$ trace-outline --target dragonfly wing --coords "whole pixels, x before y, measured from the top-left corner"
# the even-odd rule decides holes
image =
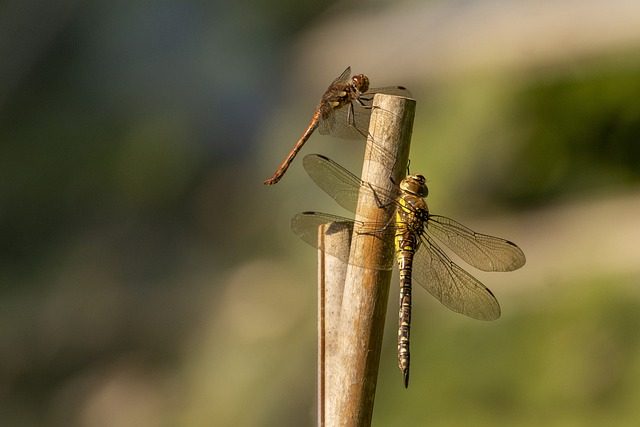
[[[359,196],[365,198],[364,203],[373,206],[378,206],[381,208],[395,211],[397,194],[390,194],[382,189],[363,182],[357,177],[347,170],[332,160],[324,156],[316,154],[306,155],[303,161],[303,165],[308,174],[319,187],[338,202],[341,206],[355,214]]]
[[[463,269],[450,260],[447,255],[424,233],[421,237],[421,245],[415,255],[413,266],[413,279],[451,310],[479,320],[493,320],[500,317],[500,307],[495,297],[489,289]]]
[[[335,109],[332,109],[329,114],[323,114],[319,122],[319,126],[318,126],[320,134],[325,135],[333,134],[336,123],[336,118]]]
[[[383,93],[392,94],[410,97],[410,93],[406,89],[398,87],[384,87],[370,90],[356,99],[338,108],[334,108],[323,120],[324,124],[321,123],[320,133],[325,135],[329,134],[335,137],[351,140],[361,140],[367,138],[372,110],[373,97],[375,93]]]
[[[319,125],[319,130],[320,134],[325,135],[332,134],[335,124],[335,109],[328,105],[324,106],[329,109],[323,112]],[[328,93],[332,93],[336,90],[344,90],[339,88],[346,86],[350,80],[351,70],[349,65],[342,74],[335,79],[327,89],[323,95],[323,99],[325,99]],[[322,108],[322,104],[317,107]]]
[[[350,140],[363,140],[367,138],[371,114],[370,101],[365,101],[365,105],[369,105],[369,108],[363,107],[357,101],[353,101],[339,108],[333,109],[332,114],[334,123],[328,133],[335,137]]]
[[[349,65],[342,73],[341,75],[334,79],[330,86],[332,86],[336,84],[346,84],[350,79],[351,73],[351,69]]]
[[[344,247],[350,247],[351,238],[355,222],[351,219],[329,214],[317,212],[303,212],[295,215],[291,220],[291,227],[294,233],[304,241],[310,245],[323,251],[341,260],[346,263],[350,263],[362,267],[381,270],[390,270],[393,266],[393,258],[387,265],[380,265],[378,260],[349,260],[349,250],[345,251]],[[342,234],[340,238],[331,239],[331,244],[322,243],[318,241],[318,227],[327,224],[331,224],[327,230],[327,234],[334,233],[344,230],[346,226],[349,231],[346,235]],[[376,235],[381,235],[383,228],[374,224],[365,224],[359,223],[358,233]]]
[[[381,93],[401,96],[409,98],[412,96],[409,90],[404,87],[400,86],[391,86],[387,87],[371,88],[364,94],[365,96],[370,94]]]
[[[338,202],[341,206],[350,211],[355,213],[357,205],[358,195],[361,184],[361,180],[340,165],[325,156],[314,154],[309,154],[303,160],[303,165],[305,169],[314,182],[324,191]]]
[[[484,271],[498,271],[503,272],[516,270],[524,265],[526,261],[525,255],[517,245],[507,240],[474,232],[461,224],[449,218],[436,215],[429,215],[427,226],[427,231],[448,247],[457,255],[470,265]]]
[[[347,238],[349,239],[353,229],[353,220],[346,218],[334,215],[315,212],[305,212],[294,215],[290,222],[291,228],[294,233],[305,242],[314,247],[325,251],[347,263],[349,253],[340,250],[322,247],[318,240],[318,227],[327,224],[345,224],[351,229]],[[326,233],[331,233],[331,226]],[[336,226],[335,230],[337,231],[341,228]],[[334,246],[339,247],[339,242]]]

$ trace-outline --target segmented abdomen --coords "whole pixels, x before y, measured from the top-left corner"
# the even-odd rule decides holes
[[[400,284],[400,299],[399,316],[398,339],[398,365],[404,377],[405,387],[408,387],[410,360],[410,334],[411,312],[411,276],[413,256],[417,247],[417,235],[406,228],[398,227],[395,237],[396,252],[396,256],[399,268]]]

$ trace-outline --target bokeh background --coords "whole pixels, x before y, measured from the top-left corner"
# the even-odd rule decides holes
[[[301,2],[288,0],[186,1],[7,0],[0,7],[0,426],[297,426],[315,423],[316,253],[289,231],[289,217],[305,209],[344,213],[305,175],[299,158],[277,187],[262,186],[301,134],[323,90],[348,65],[371,78],[373,86],[406,85],[418,101],[410,167],[429,178],[431,211],[452,217],[475,230],[515,240],[527,255],[527,266],[510,274],[472,272],[493,290],[504,313],[498,322],[479,322],[451,313],[422,289],[415,290],[411,386],[405,391],[395,360],[397,288],[393,279],[373,424],[378,426],[635,425],[640,417],[640,67],[640,3],[630,0],[329,1]],[[314,135],[301,154],[321,152],[359,173],[364,144]]]

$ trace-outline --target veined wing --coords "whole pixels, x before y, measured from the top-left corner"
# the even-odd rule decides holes
[[[381,93],[385,94],[401,96],[409,98],[412,97],[411,91],[402,86],[386,86],[388,87],[383,87],[371,88],[364,94],[365,96],[370,94]]]
[[[305,242],[314,247],[326,250],[320,244],[318,240],[318,227],[325,224],[348,224],[351,230],[349,234],[352,234],[354,221],[350,219],[334,215],[316,212],[301,212],[292,217],[290,224],[292,231]],[[345,262],[348,262],[348,255],[341,252],[327,250],[327,252]],[[331,226],[326,232],[331,234]],[[340,231],[337,226],[334,231]],[[344,239],[351,239],[349,237]]]
[[[422,234],[420,247],[414,256],[412,279],[424,288],[451,310],[479,320],[493,320],[500,317],[500,307],[497,300],[489,289],[485,287],[482,283],[452,261],[448,257],[427,234]]]
[[[295,234],[308,244],[325,252],[341,260],[346,263],[350,262],[349,257],[349,253],[342,250],[349,239],[346,235],[343,240],[334,241],[332,245],[323,245],[318,240],[318,226],[326,224],[337,224],[335,227],[329,226],[327,233],[337,232],[342,230],[341,226],[346,226],[350,228],[349,235],[352,235],[355,222],[354,220],[330,214],[315,212],[303,212],[295,215],[291,220],[291,228]],[[388,263],[381,265],[379,264],[380,260],[373,261],[366,259],[351,260],[351,264],[371,269],[385,270],[389,270],[393,268],[394,261],[393,257],[389,257]],[[358,223],[358,233],[382,236],[384,230],[382,225],[371,223]],[[392,240],[387,240],[387,244],[391,246],[394,244]]]
[[[342,73],[341,75],[334,79],[334,80],[329,87],[330,87],[336,84],[347,84],[350,79],[351,75],[351,68],[349,65]]]
[[[346,209],[355,213],[356,211],[359,194],[367,198],[366,202],[371,204],[380,206],[385,209],[396,209],[396,202],[397,196],[363,182],[350,172],[330,159],[324,156],[316,154],[306,155],[303,161],[304,168],[316,184],[339,204]]]
[[[330,115],[321,122],[319,130],[321,134],[325,135],[329,134],[335,137],[350,140],[361,140],[367,138],[372,109],[373,98],[376,93],[382,93],[407,97],[411,97],[410,93],[406,88],[398,86],[388,86],[390,87],[373,88],[349,103],[339,108],[333,109]]]
[[[321,134],[325,135],[329,134],[335,137],[350,140],[363,140],[367,138],[372,109],[370,107],[371,101],[365,101],[365,107],[361,106],[357,101],[353,101],[344,105],[339,108],[334,108],[329,116],[325,118],[321,121],[319,130]]]
[[[329,110],[323,112],[322,119],[319,123],[319,132],[324,135],[333,134],[333,131],[336,126],[335,109],[328,105],[324,105]],[[350,66],[345,69],[345,71],[332,82],[323,95],[323,99],[328,93],[337,94],[334,92],[341,92],[348,84],[351,78],[351,69]],[[319,108],[323,107],[321,103],[318,107]],[[344,108],[337,108],[338,111]]]
[[[503,272],[516,270],[523,266],[526,261],[525,255],[517,245],[507,240],[475,232],[459,223],[449,218],[437,215],[429,215],[426,227],[428,232],[443,243],[468,264],[483,271],[490,271]]]

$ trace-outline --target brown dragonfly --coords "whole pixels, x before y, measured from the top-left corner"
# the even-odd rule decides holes
[[[351,68],[347,67],[345,71],[332,82],[323,95],[306,130],[288,155],[273,176],[265,181],[264,185],[272,185],[277,183],[282,177],[298,153],[314,131],[318,128],[321,134],[325,135],[329,134],[343,139],[358,140],[367,138],[372,102],[374,94],[381,93],[411,97],[410,92],[403,86],[394,86],[378,88],[369,88],[369,78],[362,74],[351,76]]]

